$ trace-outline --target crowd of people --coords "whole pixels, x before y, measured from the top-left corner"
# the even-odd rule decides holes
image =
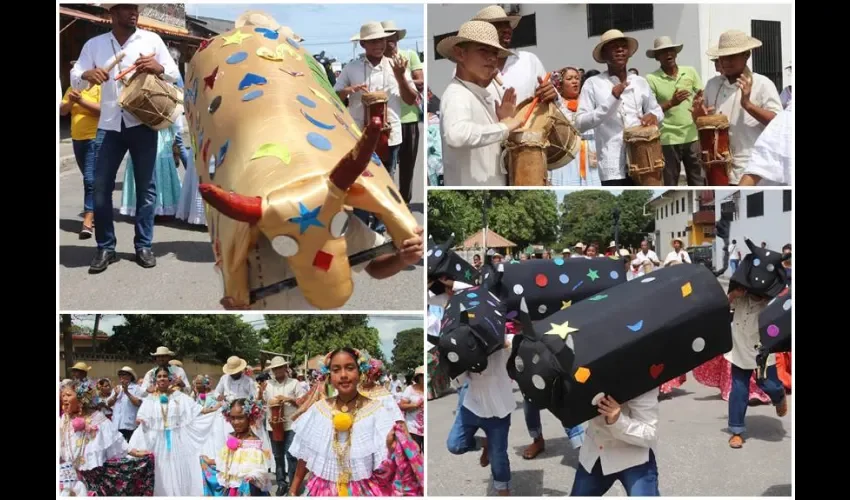
[[[209,374],[198,374],[190,381],[182,365],[169,348],[162,346],[152,353],[156,365],[140,377],[131,366],[123,366],[112,378],[89,379],[92,367],[81,361],[70,367],[71,378],[60,382],[60,491],[63,496],[281,496],[286,495],[335,496],[339,493],[414,496],[422,493],[422,449],[424,441],[424,367],[416,368],[410,385],[385,372],[383,363],[366,352],[350,348],[338,349],[325,356],[318,370],[295,375],[285,357],[275,355],[255,377],[244,358],[230,356],[214,388]]]
[[[593,50],[593,60],[606,67],[603,72],[569,66],[550,72],[533,52],[510,49],[512,35],[521,17],[507,14],[500,6],[488,6],[460,27],[458,35],[444,39],[436,50],[455,65],[454,77],[441,97],[431,106],[429,93],[429,184],[456,186],[504,186],[509,184],[503,144],[512,132],[523,129],[525,120],[517,115],[517,104],[535,96],[542,103],[553,102],[581,135],[580,151],[569,164],[551,171],[547,183],[554,186],[627,186],[636,183],[629,175],[623,131],[633,127],[658,127],[664,160],[663,185],[678,186],[683,166],[688,186],[706,186],[705,167],[701,162],[696,118],[718,113],[729,117],[729,147],[732,157],[728,185],[753,185],[761,183],[792,184],[793,93],[791,85],[779,92],[771,80],[748,69],[751,53],[763,44],[758,40],[734,29],[723,33],[707,54],[715,63],[716,75],[704,84],[694,67],[679,64],[677,57],[684,45],[661,35],[644,55],[657,61],[660,68],[644,77],[627,65],[638,52],[638,41],[615,29],[605,32]]]

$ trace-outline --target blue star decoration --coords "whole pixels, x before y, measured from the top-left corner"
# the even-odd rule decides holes
[[[321,205],[310,211],[303,203],[299,202],[299,208],[300,216],[289,219],[290,222],[299,224],[300,234],[304,234],[310,226],[315,226],[321,228],[325,226],[318,220],[318,216],[321,209]]]

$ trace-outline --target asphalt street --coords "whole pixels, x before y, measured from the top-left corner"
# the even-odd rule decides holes
[[[118,251],[121,261],[112,265],[102,274],[88,275],[88,268],[97,248],[94,239],[79,240],[83,194],[82,176],[73,161],[70,144],[61,143],[59,249],[60,309],[66,311],[112,311],[119,312],[149,310],[223,310],[219,303],[223,290],[221,279],[215,270],[212,249],[206,228],[186,224],[181,221],[159,222],[155,225],[153,251],[157,259],[157,267],[144,270],[133,261],[133,219],[119,214],[124,166],[118,172],[113,198]],[[424,288],[422,262],[388,279],[376,280],[363,273],[354,273],[355,292],[342,310],[387,310],[422,311]],[[411,208],[420,225],[424,225],[424,174],[421,148],[420,155],[414,175],[414,190]],[[180,176],[186,171],[180,166]]]
[[[689,373],[687,382],[674,392],[674,398],[661,401],[657,458],[659,466],[659,483],[661,496],[792,496],[792,415],[794,411],[793,397],[789,396],[790,412],[785,418],[777,418],[773,406],[750,406],[747,414],[748,438],[742,449],[734,450],[728,446],[726,428],[728,403],[722,400],[718,390],[701,386]],[[512,471],[512,496],[569,496],[578,463],[578,451],[571,449],[559,421],[547,411],[542,412],[543,432],[546,442],[546,450],[531,461],[523,459],[522,452],[531,441],[525,425],[520,392],[515,386],[517,406],[512,415],[508,452]],[[479,451],[455,457],[446,450],[446,439],[454,420],[458,396],[451,394],[427,403],[427,495],[432,496],[480,496],[493,493],[489,468],[479,467]],[[623,487],[617,482],[606,496],[626,496]]]

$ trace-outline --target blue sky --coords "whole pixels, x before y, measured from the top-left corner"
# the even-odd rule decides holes
[[[391,359],[395,334],[403,330],[413,328],[424,328],[422,316],[404,315],[369,315],[369,324],[379,330],[382,351],[387,359]],[[120,315],[107,314],[102,317],[99,329],[111,335],[113,327],[124,323],[124,318]],[[251,324],[257,329],[266,327],[262,314],[252,314],[242,314],[243,320]],[[79,325],[93,328],[94,320],[94,314],[90,315],[74,315],[73,322]]]
[[[418,41],[420,51],[423,51],[424,11],[422,4],[186,4],[187,14],[230,20],[234,20],[247,10],[258,10],[268,13],[282,25],[289,27],[306,40],[302,45],[314,54],[323,51],[340,61],[346,62],[352,59],[354,44],[348,40],[358,32],[361,25],[369,21],[394,20],[399,27],[407,30],[407,35],[399,44],[402,49],[416,49]],[[356,53],[363,53],[357,44]]]

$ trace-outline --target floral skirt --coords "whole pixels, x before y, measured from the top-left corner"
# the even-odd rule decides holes
[[[688,380],[686,374],[682,375],[662,384],[660,387],[661,394],[670,394],[674,389],[679,387]]]
[[[720,355],[693,370],[694,378],[701,384],[706,386],[720,389],[722,400],[728,401],[732,383],[731,374],[731,363],[722,355]],[[757,386],[756,379],[755,370],[753,370],[753,374],[750,380],[749,389],[749,400],[757,400],[764,404],[770,403],[770,398]]]
[[[89,491],[89,496],[93,493],[99,496],[153,496],[155,472],[155,461],[153,455],[140,458],[130,458],[110,460],[100,467],[90,470],[79,472]]]
[[[261,490],[247,481],[243,481],[238,488],[230,487],[226,487],[220,484],[218,480],[218,472],[216,468],[206,463],[203,459],[199,459],[201,466],[203,479],[204,495],[210,497],[239,496],[270,496],[268,493]]]
[[[303,496],[314,497],[361,496],[389,496],[389,492],[386,492],[381,486],[379,482],[372,478],[368,478],[363,480],[349,482],[347,494],[340,495],[337,483],[316,476],[312,476],[307,483]]]

